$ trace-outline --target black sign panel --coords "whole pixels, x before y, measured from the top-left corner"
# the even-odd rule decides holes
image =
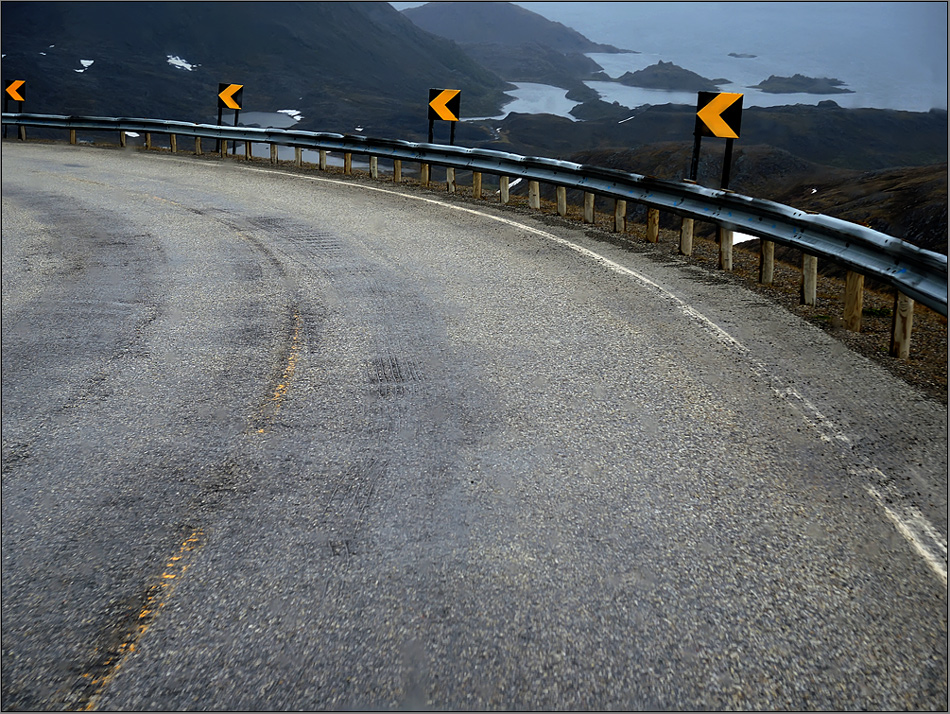
[[[459,121],[460,111],[460,90],[450,89],[429,89],[428,120],[433,121],[439,119],[447,121]]]
[[[725,93],[699,92],[699,96],[697,108],[697,128],[702,136],[709,136],[734,139],[739,137],[741,122],[743,93]]]

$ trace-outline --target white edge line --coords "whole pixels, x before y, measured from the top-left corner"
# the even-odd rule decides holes
[[[933,554],[922,539],[921,535],[912,526],[913,522],[919,518],[923,520],[922,530],[936,534],[923,516],[907,505],[902,504],[904,510],[911,510],[910,518],[903,518],[887,506],[883,498],[877,490],[870,486],[865,486],[867,491],[883,510],[898,531],[906,540],[910,542],[941,581],[945,588],[948,584],[946,560],[946,542],[937,541],[937,546],[942,546],[944,556],[942,560]]]

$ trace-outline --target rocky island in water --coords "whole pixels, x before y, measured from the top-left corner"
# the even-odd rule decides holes
[[[634,72],[627,72],[616,80],[625,86],[676,91],[717,91],[720,84],[728,84],[729,80],[720,78],[714,79],[708,79],[696,73],[678,66],[671,62],[658,61],[658,63]]]
[[[759,84],[752,87],[767,93],[781,94],[794,93],[825,94],[855,93],[851,90],[843,87],[844,82],[834,78],[813,78],[798,74],[791,77],[784,77],[773,75]]]

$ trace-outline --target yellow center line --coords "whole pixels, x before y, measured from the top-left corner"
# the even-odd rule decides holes
[[[172,581],[184,574],[189,567],[183,562],[187,554],[199,547],[203,533],[200,529],[195,529],[181,544],[177,553],[168,560],[160,577],[163,582],[150,587],[147,597],[136,618],[136,624],[123,635],[121,642],[101,660],[96,664],[97,673],[85,672],[82,677],[87,680],[85,700],[78,708],[82,711],[93,711],[106,688],[113,679],[129,655],[135,651],[140,641],[151,625],[158,613],[165,605],[172,592]]]

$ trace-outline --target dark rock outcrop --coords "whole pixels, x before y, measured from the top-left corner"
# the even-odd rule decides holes
[[[796,74],[791,77],[784,77],[773,75],[759,84],[751,87],[767,93],[781,94],[796,93],[821,94],[831,94],[854,93],[853,91],[844,87],[844,82],[834,78],[812,78],[800,74]]]
[[[679,91],[717,91],[720,84],[726,84],[729,80],[721,79],[710,80],[696,73],[678,66],[671,62],[660,61],[656,64],[635,72],[628,72],[621,76],[617,81],[622,84],[635,87]]]

